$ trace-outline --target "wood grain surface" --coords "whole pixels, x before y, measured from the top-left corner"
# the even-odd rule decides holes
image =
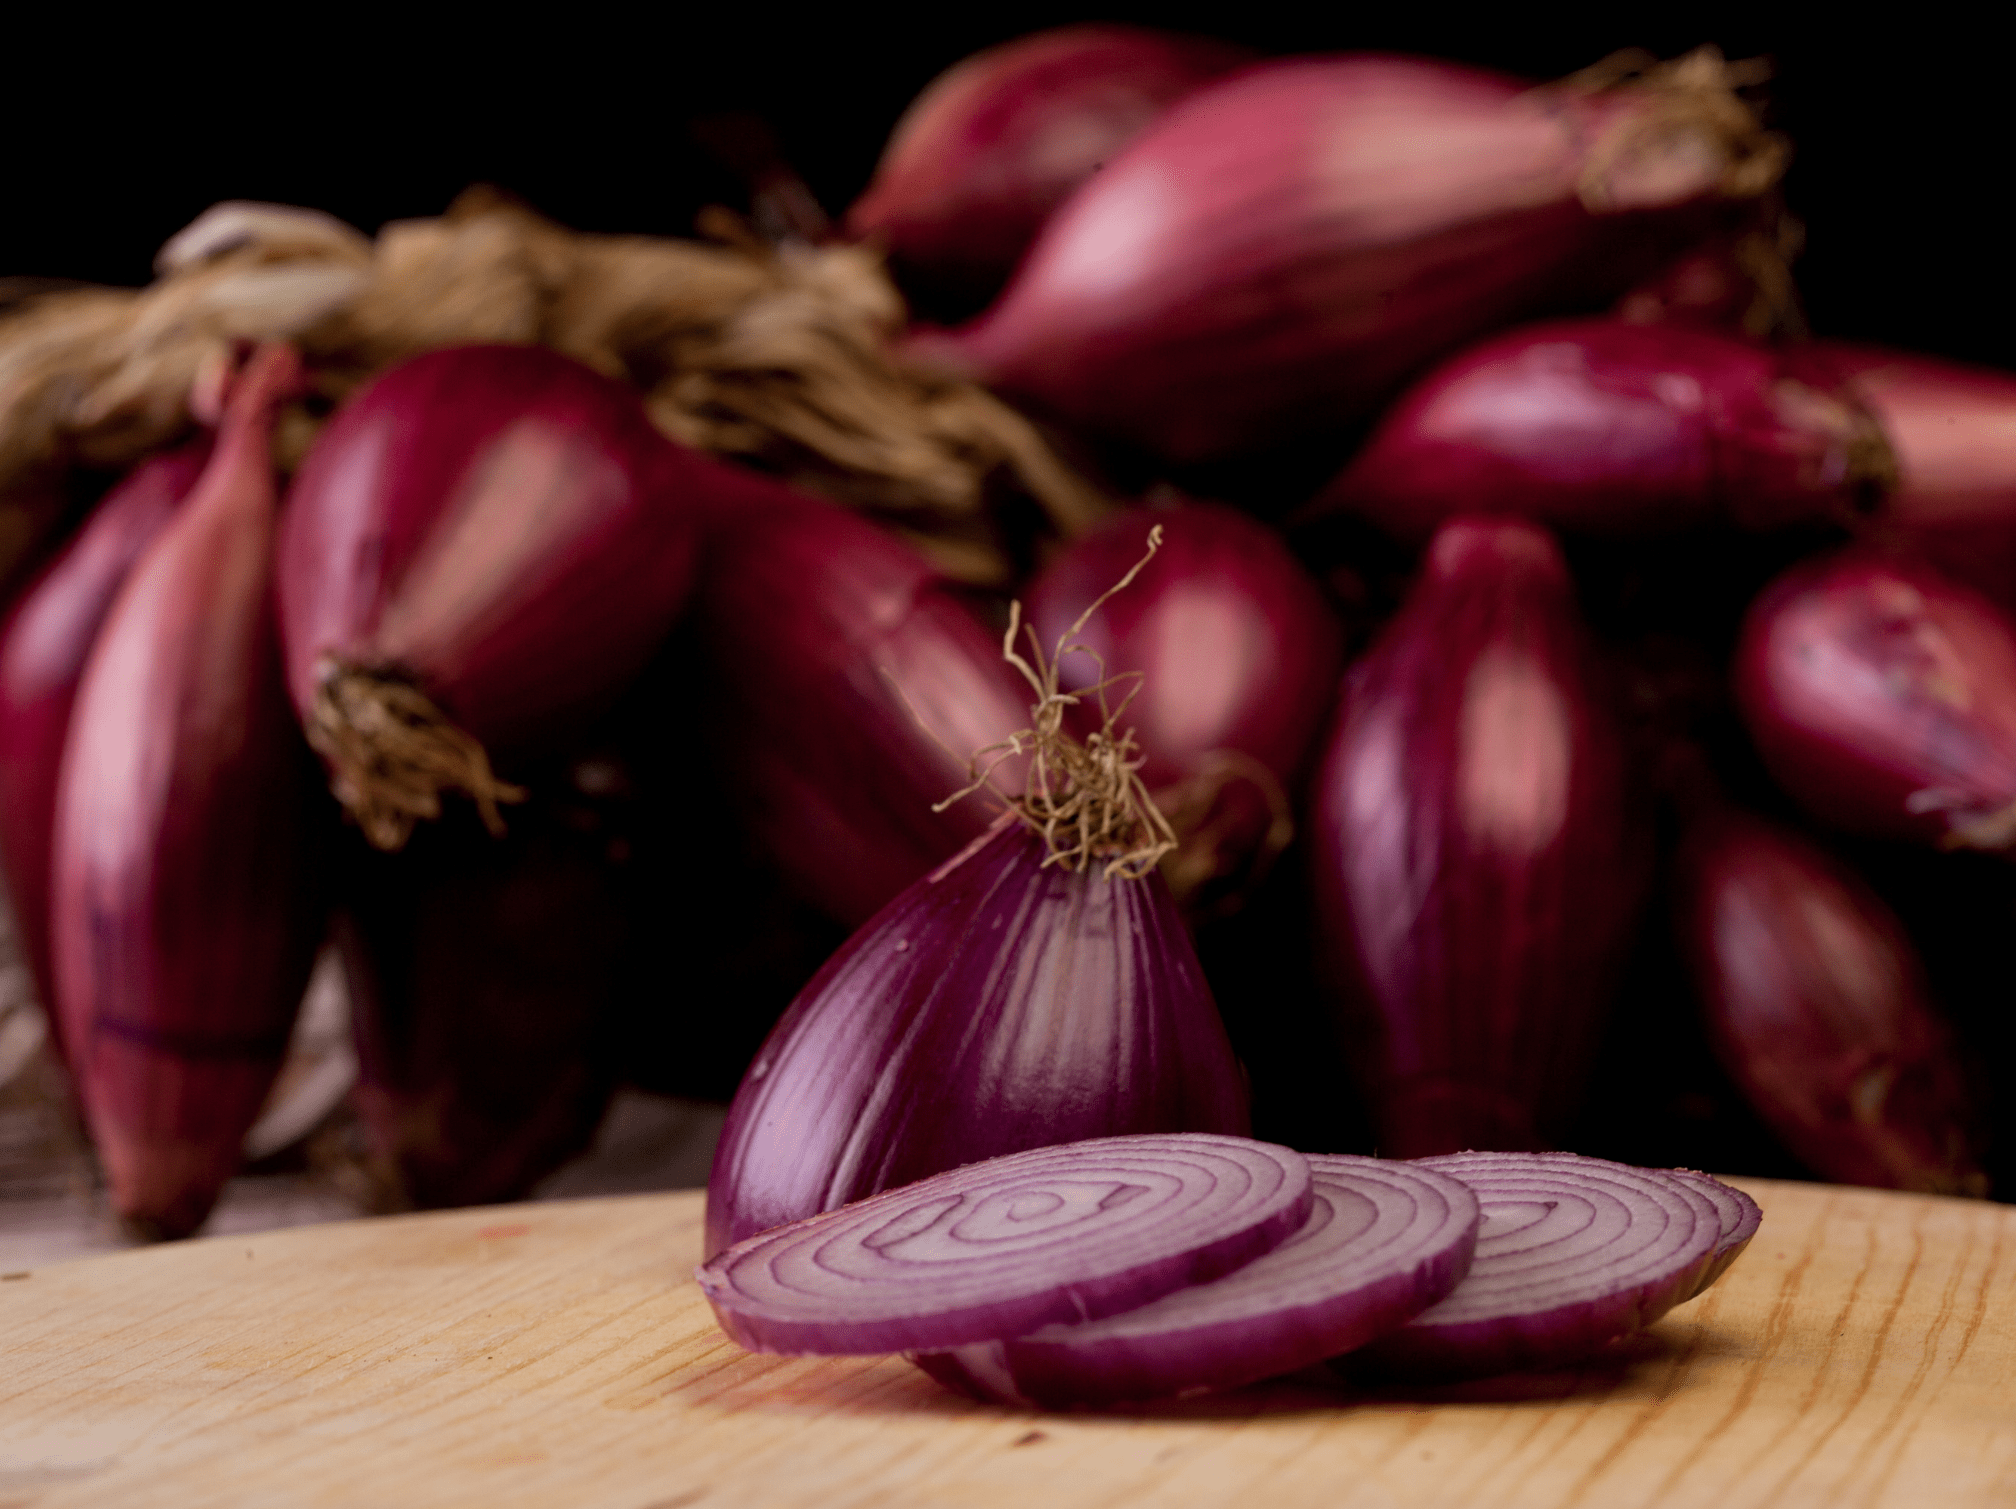
[[[947,1394],[899,1359],[784,1359],[746,1354],[720,1335],[689,1277],[699,1244],[699,1194],[642,1196],[346,1223],[80,1260],[0,1278],[0,1509],[93,1505],[610,1506],[614,1508],[919,1505],[1118,1509],[1122,1506],[1590,1506],[1967,1506],[2016,1504],[2016,1210],[1987,1204],[1743,1180],[1767,1212],[1757,1241],[1717,1288],[1664,1320],[1612,1366],[1445,1390],[1364,1395],[1287,1382],[1122,1416],[1036,1415],[981,1406]]]

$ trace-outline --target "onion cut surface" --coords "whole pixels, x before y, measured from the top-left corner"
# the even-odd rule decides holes
[[[1211,1134],[1173,1134],[1099,1139],[1033,1150],[973,1164],[760,1234],[718,1255],[698,1270],[697,1278],[725,1333],[750,1350],[802,1354],[939,1350],[1029,1332],[1055,1321],[1097,1319],[1222,1275],[1276,1247],[1305,1224],[1314,1200],[1309,1161],[1278,1145]]]
[[[1354,1360],[1386,1374],[1419,1379],[1478,1377],[1517,1369],[1568,1366],[1584,1361],[1610,1342],[1642,1328],[1698,1292],[1724,1231],[1717,1207],[1690,1182],[1667,1174],[1574,1154],[1468,1152],[1423,1161],[1471,1186],[1481,1201],[1483,1221],[1471,1272],[1449,1297],[1364,1349]]]
[[[1104,1320],[1047,1326],[1026,1336],[912,1358],[938,1381],[993,1402],[1038,1407],[1115,1403],[1234,1387],[1318,1363],[1386,1332],[1446,1296],[1469,1270],[1481,1217],[1477,1196],[1463,1183],[1426,1166],[1347,1155],[1310,1155],[1315,1201],[1307,1223],[1278,1247],[1211,1284],[1193,1286]]]

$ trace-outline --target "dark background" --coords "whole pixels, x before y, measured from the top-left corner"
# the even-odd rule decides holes
[[[236,196],[317,205],[371,231],[387,219],[436,213],[469,182],[494,181],[576,228],[684,234],[705,202],[742,203],[741,184],[692,139],[692,119],[735,109],[763,115],[828,209],[838,212],[862,187],[896,115],[933,74],[973,49],[1039,27],[1086,18],[1137,21],[1217,34],[1269,51],[1372,48],[1432,53],[1550,79],[1633,44],[1669,57],[1702,42],[1776,61],[1771,118],[1799,147],[1786,195],[1810,233],[1799,271],[1816,329],[2016,367],[2004,214],[2007,84],[1993,39],[1933,31],[1934,12],[1904,18],[1910,29],[1853,29],[1839,10],[1819,24],[1751,6],[1640,9],[1574,24],[1519,6],[1482,19],[1440,7],[1332,7],[1329,21],[1281,6],[952,7],[928,22],[856,5],[802,13],[744,4],[660,9],[648,20],[577,5],[525,20],[469,9],[464,30],[437,30],[439,13],[413,11],[270,12],[196,32],[186,11],[147,19],[13,23],[4,112],[8,186],[0,221],[0,273],[144,283],[155,247],[212,201]]]

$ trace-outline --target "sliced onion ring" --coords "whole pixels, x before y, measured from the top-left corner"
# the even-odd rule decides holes
[[[1704,1274],[1690,1298],[1704,1291],[1717,1281],[1748,1245],[1761,1223],[1762,1210],[1749,1195],[1707,1174],[1692,1170],[1676,1169],[1660,1171],[1670,1177],[1680,1179],[1706,1196],[1716,1208],[1722,1232],[1712,1251]]]
[[[1342,1155],[1310,1155],[1316,1201],[1307,1222],[1281,1245],[1215,1282],[1184,1288],[1136,1309],[1084,1324],[1054,1324],[1017,1339],[981,1343],[911,1358],[928,1374],[954,1388],[994,1402],[1039,1407],[1110,1404],[1234,1387],[1312,1365],[1390,1330],[1449,1293],[1469,1268],[1480,1218],[1478,1198],[1457,1179],[1415,1164]]]
[[[866,1353],[939,1350],[1032,1331],[1053,1321],[1093,1319],[1138,1306],[1184,1286],[1209,1281],[1277,1246],[1304,1224],[1314,1203],[1308,1161],[1290,1148],[1236,1137],[1198,1133],[1101,1138],[1028,1151],[972,1164],[750,1237],[699,1268],[697,1278],[725,1333],[750,1350],[787,1353]]]
[[[1587,1360],[1614,1339],[1642,1328],[1697,1291],[1723,1230],[1715,1204],[1688,1182],[1670,1175],[1574,1154],[1468,1152],[1421,1160],[1473,1187],[1483,1207],[1483,1222],[1471,1272],[1449,1297],[1345,1361],[1346,1371],[1426,1380],[1477,1377],[1518,1369],[1568,1366]]]

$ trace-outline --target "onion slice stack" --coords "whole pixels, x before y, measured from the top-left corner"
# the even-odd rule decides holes
[[[1030,1332],[1055,1321],[1097,1319],[1222,1275],[1274,1248],[1305,1224],[1314,1203],[1308,1160],[1286,1147],[1212,1134],[1171,1134],[1100,1139],[1024,1152],[969,1165],[762,1233],[719,1254],[696,1274],[724,1332],[750,1350],[803,1354],[936,1350]]]
[[[1612,1341],[1641,1329],[1700,1291],[1724,1236],[1719,1208],[1690,1179],[1574,1154],[1466,1152],[1424,1160],[1427,1166],[1458,1178],[1478,1193],[1484,1220],[1470,1273],[1449,1297],[1362,1350],[1351,1362],[1384,1374],[1422,1380],[1478,1377],[1518,1369],[1569,1366],[1585,1361]]]
[[[1183,1289],[1119,1315],[1080,1324],[1053,1324],[1026,1336],[912,1358],[933,1378],[980,1398],[1013,1405],[1050,1407],[1115,1403],[1232,1387],[1306,1367],[1370,1341],[1445,1297],[1470,1269],[1480,1217],[1477,1196],[1460,1181],[1425,1166],[1347,1155],[1311,1155],[1315,1204],[1304,1226],[1275,1249],[1215,1282]]]

